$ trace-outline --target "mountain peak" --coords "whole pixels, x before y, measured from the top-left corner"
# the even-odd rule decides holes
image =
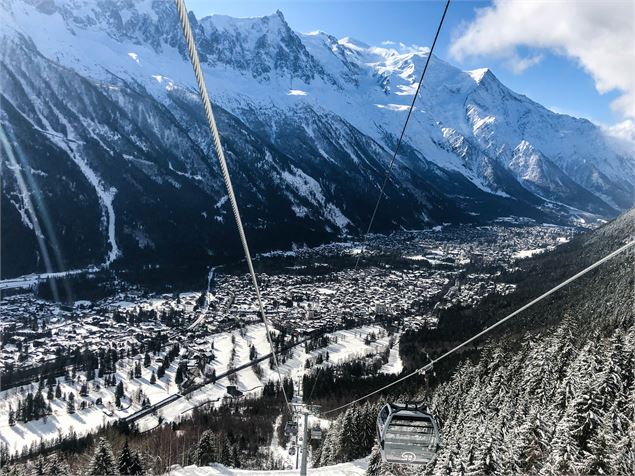
[[[297,78],[308,84],[317,77],[327,77],[320,64],[307,50],[300,37],[288,25],[281,11],[277,10],[274,14],[262,17],[246,18],[235,18],[223,15],[212,15],[199,20],[199,27],[195,34],[203,61],[211,65],[223,64],[242,72],[249,72],[255,79],[267,81],[275,77]]]
[[[352,50],[361,51],[369,49],[370,45],[358,40],[351,37],[344,37],[337,41],[339,44],[347,47]]]
[[[473,70],[467,72],[474,81],[478,84],[480,84],[486,76],[494,76],[492,72],[491,72],[489,68],[485,67],[486,68],[481,68]]]

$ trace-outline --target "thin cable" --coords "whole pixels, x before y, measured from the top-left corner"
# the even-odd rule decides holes
[[[306,402],[308,405],[311,401],[312,396],[316,387],[316,386],[318,379],[319,374],[322,369],[322,367],[319,367],[317,372],[316,373],[315,380],[312,387],[309,397],[306,401]]]
[[[269,328],[269,324],[265,315],[260,292],[249,249],[232,184],[228,170],[219,134],[207,90],[195,42],[189,21],[188,14],[184,0],[175,0],[180,21],[188,48],[189,54],[198,85],[208,124],[212,134],[216,152],[238,230],[251,277],[255,290],[260,313],[266,329],[267,338],[270,346],[286,404],[289,411],[291,407],[285,391],[283,381]]]
[[[419,80],[417,88],[411,104],[393,155],[386,172],[382,186],[373,211],[369,225],[363,237],[362,247],[357,257],[354,270],[356,270],[363,253],[367,238],[367,236],[370,232],[378,210],[381,199],[391,173],[392,168],[397,156],[405,134],[406,129],[413,111],[417,99],[427,70],[448,9],[450,4],[451,0],[447,0],[443,13],[441,18],[432,44],[424,66],[423,71]]]
[[[626,244],[559,284],[505,317],[485,329],[447,352],[424,366],[402,377],[397,380],[378,389],[370,393],[334,409],[322,412],[323,415],[335,412],[363,400],[416,375],[432,369],[434,365],[463,347],[476,340],[523,311],[527,309],[582,276],[631,247],[635,244],[635,240]]]

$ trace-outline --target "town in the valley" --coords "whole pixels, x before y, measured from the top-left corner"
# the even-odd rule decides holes
[[[19,287],[4,286],[1,304],[0,414],[7,416],[0,423],[3,449],[14,455],[42,445],[52,445],[66,434],[85,435],[112,421],[135,422],[141,430],[154,428],[162,423],[187,418],[196,407],[261,392],[265,383],[278,379],[249,275],[226,270],[223,266],[210,267],[208,276],[201,276],[200,290],[152,294],[137,286],[124,286],[115,294],[104,299],[61,304],[42,299],[37,292],[38,279],[29,279]],[[257,256],[265,312],[274,329],[274,340],[285,376],[294,381],[315,367],[362,359],[376,362],[377,372],[400,373],[402,368],[398,350],[400,333],[410,328],[435,327],[440,310],[454,306],[472,307],[488,295],[512,293],[516,285],[505,280],[522,259],[566,243],[579,229],[552,225],[524,225],[502,222],[486,226],[448,225],[422,231],[401,231],[388,235],[372,235],[364,242],[342,242],[284,252],[273,252]]]

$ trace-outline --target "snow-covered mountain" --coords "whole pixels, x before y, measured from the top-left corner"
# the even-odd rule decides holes
[[[0,72],[0,121],[12,153],[3,154],[2,225],[5,276],[25,273],[46,267],[69,268],[123,259],[128,263],[185,263],[237,252],[235,231],[173,3],[167,0],[0,0],[2,66]],[[337,39],[323,32],[300,34],[291,29],[280,11],[268,17],[240,19],[217,15],[198,19],[190,15],[236,189],[254,249],[260,250],[309,244],[346,234],[356,235],[367,225],[382,178],[429,50],[423,48],[404,51],[369,46],[350,38]],[[557,114],[503,86],[489,69],[464,72],[434,56],[376,223],[376,230],[420,227],[441,222],[466,221],[482,222],[505,216],[521,216],[543,221],[563,221],[609,217],[632,205],[635,180],[635,154],[613,144],[598,127],[588,121]]]

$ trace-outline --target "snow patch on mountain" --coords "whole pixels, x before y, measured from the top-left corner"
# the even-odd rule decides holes
[[[477,84],[481,82],[485,75],[489,72],[489,68],[480,68],[475,70],[467,71],[467,72],[470,76]]]
[[[81,153],[76,149],[76,145],[71,142],[58,141],[58,145],[66,150],[71,158],[77,165],[90,184],[93,186],[98,197],[103,210],[102,219],[106,226],[107,230],[107,238],[110,248],[104,264],[108,266],[123,254],[117,244],[115,229],[115,220],[116,220],[113,202],[117,190],[113,187],[107,188],[93,169],[92,170]]]
[[[321,187],[317,181],[303,172],[303,171],[292,166],[291,172],[283,171],[281,175],[300,195],[305,197],[315,204],[323,205],[326,202]]]
[[[312,177],[308,175],[298,168],[291,167],[291,172],[285,171],[281,173],[282,178],[287,181],[297,193],[322,209],[325,218],[338,227],[341,231],[345,231],[346,227],[350,224],[350,220],[333,204],[328,202],[324,195],[321,185]],[[306,208],[297,204],[293,204],[293,209],[297,216],[302,217],[306,216],[307,212]]]

